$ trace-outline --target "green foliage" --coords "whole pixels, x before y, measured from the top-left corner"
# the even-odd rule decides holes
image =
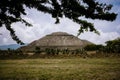
[[[14,40],[19,44],[23,44],[23,43],[16,35],[14,30],[11,25],[12,24],[18,22],[24,23],[27,26],[33,26],[21,17],[23,16],[21,15],[27,15],[25,9],[25,7],[37,9],[39,11],[50,14],[52,17],[56,19],[56,24],[60,22],[59,19],[63,17],[63,16],[67,18],[68,18],[74,22],[81,25],[80,26],[80,27],[78,35],[79,35],[85,31],[87,31],[89,30],[93,32],[98,33],[98,32],[94,27],[93,23],[88,22],[84,20],[81,20],[80,17],[83,17],[91,19],[98,19],[103,20],[112,21],[116,19],[117,14],[108,11],[110,11],[112,7],[112,5],[108,5],[106,4],[100,3],[94,0],[0,0],[0,27],[1,27],[5,26],[8,31],[10,31],[10,34],[13,40]]]
[[[105,46],[109,49],[106,51],[116,53],[120,53],[120,38],[117,39],[113,40],[111,40],[106,42],[107,45]]]
[[[61,53],[64,54],[69,54],[70,50],[69,52],[69,49],[65,49],[61,50]]]
[[[0,57],[2,58],[6,58],[6,59],[10,57],[12,57],[23,56],[24,55],[22,51],[20,50],[16,50],[8,48],[8,50],[1,50],[0,53]]]
[[[104,47],[101,46],[102,47],[98,49],[98,53],[102,52],[105,53],[120,53],[120,38],[113,40],[111,40],[106,42],[106,46],[102,46]],[[96,48],[97,48],[97,47],[96,46]]]
[[[85,50],[90,51],[95,51],[100,49],[104,47],[103,45],[99,45],[91,44],[92,45],[88,45],[84,47]]]
[[[46,47],[45,52],[46,54],[51,55],[55,55],[57,53],[58,55],[58,52],[55,52],[58,50],[47,48]]]
[[[41,53],[40,47],[36,46],[35,49],[35,53],[37,54]]]
[[[82,54],[86,54],[86,51],[82,48],[78,49],[75,50],[71,51],[69,51],[73,54],[77,54],[75,55],[79,54],[77,55]]]
[[[46,54],[50,54],[51,52],[51,50],[47,48],[45,50]]]
[[[51,55],[58,55],[60,51],[59,49],[47,48],[46,47],[45,52],[46,54]]]

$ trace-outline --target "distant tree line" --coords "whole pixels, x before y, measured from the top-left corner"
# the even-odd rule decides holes
[[[108,51],[115,53],[120,53],[120,38],[117,38],[117,39],[109,41],[106,42],[107,46],[106,44],[106,48],[108,49]]]
[[[20,50],[16,50],[8,48],[7,50],[0,50],[0,59],[15,58],[27,56],[27,55],[22,53],[24,52]]]
[[[120,53],[120,38],[116,38],[118,39],[108,41],[106,42],[106,46],[100,45],[91,44],[93,45],[87,45],[85,48],[86,51],[96,51],[106,53]]]
[[[91,44],[86,46],[83,48],[87,51],[94,51],[99,50],[105,46],[102,45]]]

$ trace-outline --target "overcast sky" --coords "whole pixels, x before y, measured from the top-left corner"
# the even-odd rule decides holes
[[[59,31],[62,32],[66,32],[76,36],[78,32],[80,25],[77,24],[66,18],[62,18],[60,21],[60,24],[53,24],[55,23],[55,19],[54,19],[48,14],[41,13],[34,9],[30,9],[26,8],[27,13],[28,15],[22,17],[25,19],[29,22],[33,24],[33,27],[27,27],[20,23],[11,24],[16,32],[17,36],[25,43],[29,43],[42,37],[48,34]],[[98,44],[104,44],[106,41],[115,39],[119,37],[120,37],[120,0],[98,0],[100,1],[108,4],[112,4],[113,6],[112,11],[113,11],[118,14],[117,18],[116,20],[112,22],[97,20],[87,20],[89,21],[93,23],[94,23],[95,28],[100,32],[100,35],[94,34],[96,33],[88,32],[82,33],[79,37],[80,39],[84,39],[92,42]],[[2,33],[2,35],[0,35],[0,45],[2,45],[15,44],[16,42],[12,40],[9,34],[9,31],[6,30],[4,26],[0,28],[0,33]]]

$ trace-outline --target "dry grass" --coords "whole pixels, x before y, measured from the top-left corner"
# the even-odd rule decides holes
[[[9,79],[14,80],[12,79],[27,80],[119,80],[120,78],[120,58],[85,58],[87,59],[79,58],[73,58],[69,59],[69,58],[67,59],[30,59],[12,60],[0,60],[0,80],[5,79],[5,80]]]

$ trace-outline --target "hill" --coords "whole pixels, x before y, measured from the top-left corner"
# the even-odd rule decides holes
[[[17,49],[23,46],[27,45],[28,44],[23,45],[15,44],[11,44],[9,45],[1,45],[0,48],[2,50],[7,50],[8,48],[16,50]]]

